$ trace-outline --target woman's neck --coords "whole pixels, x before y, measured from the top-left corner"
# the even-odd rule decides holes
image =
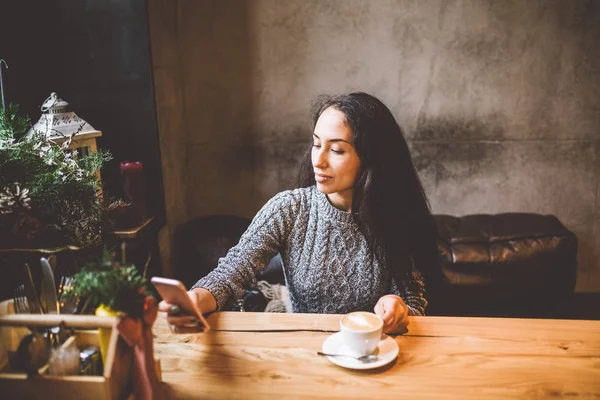
[[[352,212],[352,191],[349,191],[349,193],[345,192],[338,192],[326,195],[328,200],[332,206],[342,211],[348,212]]]

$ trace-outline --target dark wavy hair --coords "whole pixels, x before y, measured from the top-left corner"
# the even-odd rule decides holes
[[[313,128],[323,111],[331,106],[345,114],[346,123],[353,133],[353,143],[361,161],[361,168],[353,190],[352,209],[353,218],[364,231],[379,261],[386,266],[397,282],[409,277],[413,262],[426,279],[435,272],[435,264],[439,263],[436,240],[437,232],[426,195],[412,161],[409,149],[402,130],[389,109],[378,99],[366,93],[359,92],[342,95],[328,96],[320,96],[314,100],[311,109]],[[308,187],[316,184],[311,159],[311,149],[309,148],[302,161],[298,178],[298,187]]]

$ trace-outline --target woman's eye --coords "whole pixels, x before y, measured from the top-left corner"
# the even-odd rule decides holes
[[[336,154],[344,154],[344,151],[342,150],[332,149],[332,151]]]
[[[322,146],[319,144],[313,144],[312,147],[315,148],[319,148]]]

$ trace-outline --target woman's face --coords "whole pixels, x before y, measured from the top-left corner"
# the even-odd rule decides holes
[[[331,204],[337,208],[347,211],[351,211],[353,190],[360,168],[360,160],[353,144],[352,132],[345,122],[345,115],[340,111],[330,106],[321,115],[317,121],[314,131],[311,157],[317,188],[321,192],[327,195]]]

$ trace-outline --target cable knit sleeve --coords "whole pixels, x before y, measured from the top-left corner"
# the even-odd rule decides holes
[[[409,315],[413,315],[420,316],[425,315],[425,310],[427,306],[427,301],[425,297],[425,289],[422,275],[413,265],[412,270],[411,278],[403,281],[400,288],[394,283],[391,292],[401,297],[409,308]]]
[[[278,194],[268,201],[256,215],[236,246],[230,249],[225,257],[220,258],[216,268],[206,276],[200,279],[192,288],[205,288],[215,297],[218,311],[233,297],[239,298],[243,296],[245,288],[256,285],[256,274],[267,266],[269,260],[279,252],[286,240],[299,207],[300,200],[294,191],[286,191]]]

